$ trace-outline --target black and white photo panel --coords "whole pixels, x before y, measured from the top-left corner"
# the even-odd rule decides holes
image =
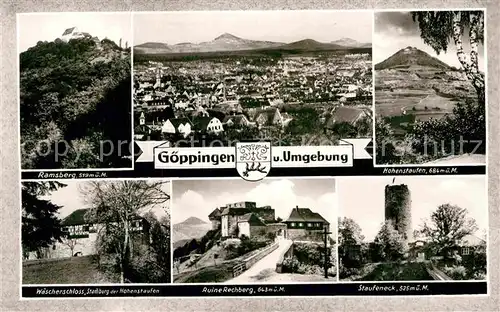
[[[118,180],[25,181],[21,183],[22,201],[22,285],[58,284],[73,285],[149,283],[171,283],[170,222],[171,184],[169,180],[152,179],[148,180]]]
[[[336,217],[337,195],[334,179],[267,179],[253,183],[239,179],[177,180],[173,182],[172,223],[173,283],[273,284],[318,283],[331,283],[337,281]]]
[[[441,10],[439,11],[389,11],[375,12],[373,51],[375,82],[375,128],[376,164],[385,165],[484,165],[486,161],[486,86],[485,73],[487,63],[485,49],[485,10],[455,11]]]
[[[340,139],[359,138],[372,138],[372,41],[373,13],[368,11],[312,11],[271,11],[151,12],[134,14],[134,138],[145,147],[142,141],[169,141],[171,146],[197,147],[202,146],[233,146],[235,141],[270,141],[273,146],[307,146],[336,145]]]
[[[338,231],[339,277],[342,282],[371,281],[487,281],[487,247],[488,213],[486,180],[485,176],[475,176],[417,177],[399,176],[395,178],[387,177],[359,178],[355,177],[338,179],[339,201],[339,212]],[[359,195],[359,189],[363,189],[363,196]]]
[[[132,169],[132,84],[131,77],[132,13],[107,13],[93,12],[87,13],[69,12],[67,13],[26,13],[17,15],[18,39],[21,169],[30,170],[64,169]]]

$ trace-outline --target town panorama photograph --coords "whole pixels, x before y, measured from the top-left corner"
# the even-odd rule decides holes
[[[138,13],[134,15],[133,73],[134,77],[134,138],[140,141],[169,141],[174,146],[216,146],[233,146],[236,141],[270,141],[274,146],[307,145],[332,145],[345,138],[372,138],[372,69],[371,44],[373,15],[369,12],[327,11],[258,11],[200,12],[178,12]]]

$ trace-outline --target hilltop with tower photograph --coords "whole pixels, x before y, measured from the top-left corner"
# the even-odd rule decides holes
[[[426,186],[423,178],[405,179],[412,183],[398,183],[397,178],[384,186],[378,182],[373,185],[374,191],[367,200],[378,205],[369,205],[365,209],[361,206],[343,208],[347,215],[339,218],[339,245],[340,279],[362,281],[433,280],[461,280],[484,279],[486,272],[486,238],[479,233],[475,217],[480,216],[482,212],[455,203],[453,197],[445,201],[433,199],[432,186]],[[362,211],[369,208],[374,210],[372,218],[380,220],[378,224],[374,221],[367,221],[368,215]],[[434,191],[439,193],[441,187],[446,186],[448,192],[452,191],[448,187],[454,183],[445,180]],[[436,202],[436,206],[430,206],[427,212],[419,211],[419,206],[424,205],[429,207],[429,202]],[[355,199],[350,199],[351,194],[347,191],[345,202],[362,202]],[[421,198],[422,194],[428,195],[430,199]],[[417,191],[417,198],[413,193],[412,188]]]
[[[127,42],[121,39],[117,42],[105,38],[101,39],[76,27],[61,28],[60,36],[53,41],[41,41],[19,54],[20,70],[21,160],[23,169],[109,168],[131,168],[131,160],[129,146],[132,142],[131,115],[131,54]],[[100,155],[103,141],[112,142],[117,144],[110,155]],[[48,153],[39,153],[33,142],[47,141]],[[118,147],[118,142],[128,143]]]

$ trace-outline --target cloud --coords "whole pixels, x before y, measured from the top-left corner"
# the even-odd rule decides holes
[[[196,192],[191,190],[187,190],[178,197],[173,199],[172,210],[173,210],[171,214],[173,224],[178,223],[183,221],[195,213],[198,218],[208,221],[208,214],[216,208],[209,206],[202,195]]]
[[[486,182],[484,176],[464,176],[462,177],[397,177],[396,182],[408,185],[411,195],[412,208],[411,212],[413,229],[419,229],[424,219],[429,219],[431,215],[440,205],[449,203],[467,209],[469,217],[474,218],[480,229],[488,229],[488,223],[486,187]],[[340,216],[351,218],[359,224],[367,240],[372,240],[380,229],[380,225],[384,220],[385,214],[384,191],[385,185],[389,183],[386,178],[378,177],[373,179],[341,178],[337,180],[339,184]],[[363,190],[362,195],[359,190]]]
[[[19,47],[20,51],[24,51],[37,44],[38,41],[52,41],[61,36],[65,29],[71,27],[77,27],[79,31],[86,32],[101,39],[107,38],[112,40],[118,44],[119,40],[122,39],[124,44],[126,40],[130,44],[132,40],[132,16],[130,12],[111,13],[107,12],[66,12],[62,13],[49,13],[21,14],[18,18]]]
[[[467,188],[467,184],[466,181],[458,179],[448,179],[450,180],[446,180],[442,181],[439,185],[439,188],[443,191],[447,191],[447,192],[451,191],[456,192],[460,192],[461,189],[463,189]]]
[[[389,33],[396,34],[400,36],[418,36],[419,34],[418,24],[412,20],[411,13],[409,12],[376,12],[375,15],[375,28],[377,33]]]
[[[446,53],[442,52],[438,55],[429,45],[425,44],[421,38],[418,22],[414,22],[410,12],[376,12],[375,17],[373,43],[373,62],[376,64],[386,59],[400,50],[408,46],[415,47],[448,64],[460,69],[461,65],[456,55],[456,47],[451,39]],[[484,46],[480,43],[478,56],[479,62],[479,67],[481,71],[485,70]],[[463,48],[466,53],[470,53],[470,43],[466,30],[463,39]]]

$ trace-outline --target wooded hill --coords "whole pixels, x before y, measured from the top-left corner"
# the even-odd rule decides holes
[[[90,168],[130,167],[130,160],[124,157],[130,156],[128,144],[124,144],[118,149],[118,142],[132,142],[131,117],[131,61],[129,49],[123,49],[107,38],[101,41],[88,38],[71,40],[67,42],[57,39],[53,42],[38,42],[37,45],[20,54],[20,101],[22,169]],[[100,157],[101,142],[113,142],[115,151],[109,156]],[[110,151],[111,143],[103,144],[105,153]],[[59,154],[66,152],[64,156],[56,158],[56,148]]]

